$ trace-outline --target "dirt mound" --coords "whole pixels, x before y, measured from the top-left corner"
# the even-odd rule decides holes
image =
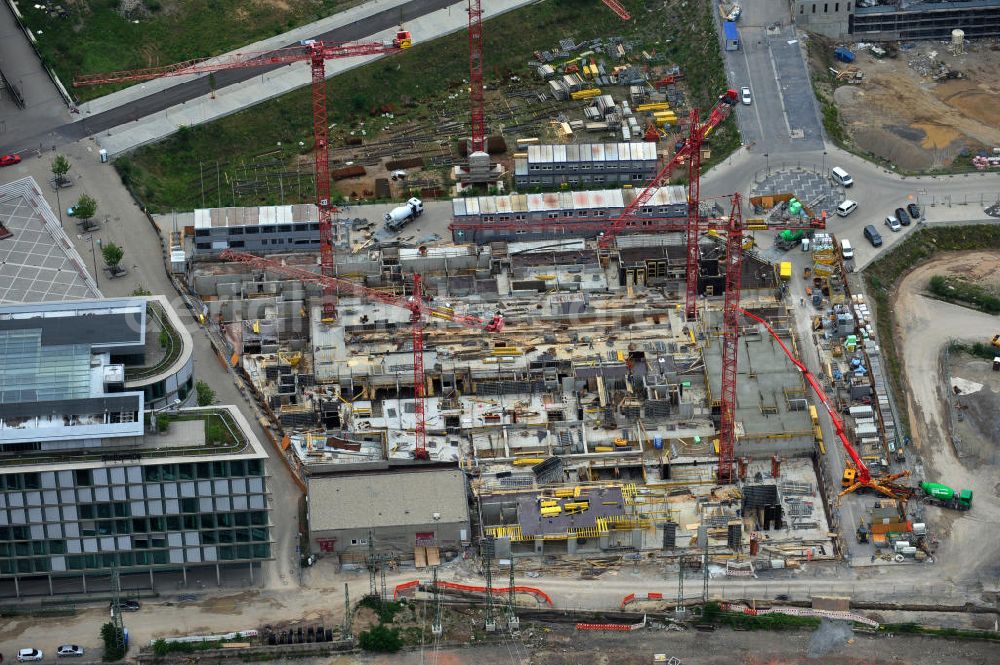
[[[897,165],[904,170],[913,171],[928,169],[934,161],[931,155],[912,142],[899,136],[888,130],[871,126],[857,129],[851,133],[858,144],[874,154]]]
[[[1000,127],[1000,107],[997,103],[999,92],[988,89],[985,90],[970,81],[964,80],[956,80],[940,83],[933,91],[934,97],[966,116],[994,129]]]

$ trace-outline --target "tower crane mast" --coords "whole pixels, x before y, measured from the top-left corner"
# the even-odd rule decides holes
[[[721,95],[704,123],[700,123],[698,109],[692,109],[689,116],[689,136],[681,147],[634,200],[608,225],[599,241],[599,246],[603,248],[610,246],[616,236],[627,227],[636,210],[641,210],[659,188],[661,182],[669,178],[669,174],[678,163],[687,157],[689,178],[687,202],[687,222],[685,230],[687,235],[686,284],[685,312],[688,319],[694,319],[697,297],[698,247],[700,192],[700,159],[702,142],[711,132],[728,117],[738,97],[735,89],[730,89]]]
[[[238,53],[214,58],[200,58],[165,66],[79,76],[74,81],[73,86],[109,84],[150,80],[163,77],[193,75],[232,69],[277,66],[301,62],[310,62],[311,76],[316,202],[319,220],[321,265],[323,275],[330,277],[335,276],[334,239],[332,216],[338,210],[331,202],[325,66],[325,60],[360,56],[390,54],[413,46],[409,31],[399,30],[392,41],[356,42],[330,42],[307,40],[294,45],[268,51]],[[332,320],[335,316],[335,288],[324,288],[323,320]]]
[[[486,151],[486,131],[483,74],[483,49],[482,0],[469,0],[467,9],[468,18],[469,69],[471,144],[469,153]],[[632,15],[616,0],[603,0],[601,1],[623,20],[630,20]]]

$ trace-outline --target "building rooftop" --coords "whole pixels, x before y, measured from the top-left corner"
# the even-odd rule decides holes
[[[208,461],[220,457],[240,459],[266,459],[267,453],[252,431],[250,424],[238,409],[231,405],[182,409],[171,413],[160,414],[166,429],[155,433],[140,417],[137,435],[127,438],[116,438],[113,446],[67,449],[23,450],[7,453],[0,444],[0,473],[50,470],[55,466],[61,469],[93,467],[95,463],[111,466],[130,464],[140,465],[190,462],[195,455],[199,461]]]
[[[656,144],[647,142],[635,143],[621,143],[554,144],[529,145],[527,149],[527,162],[531,164],[540,163],[545,163],[625,161],[657,161]]]
[[[45,302],[71,300],[102,297],[98,287],[86,268],[83,260],[61,227],[59,219],[42,196],[35,179],[28,177],[0,185],[0,219],[10,235],[0,238],[0,303]]]
[[[126,392],[124,358],[143,357],[145,352],[147,299],[134,297],[99,300],[6,305],[0,306],[0,444],[64,445],[65,441],[88,441],[141,435],[144,394],[139,391]]]
[[[235,207],[200,209],[194,210],[194,226],[196,230],[217,227],[251,226],[318,222],[318,210],[314,204],[297,204],[295,205],[251,207]]]
[[[445,523],[463,522],[469,519],[466,496],[466,481],[463,473],[458,468],[430,469],[415,467],[399,467],[387,472],[380,472],[315,476],[308,479],[310,530],[321,531],[429,524],[438,521]]]
[[[613,209],[621,209],[636,198],[641,190],[631,189],[601,189],[603,190],[571,191],[457,198],[453,199],[453,215],[457,217],[469,215],[483,215],[574,210]],[[682,186],[666,186],[655,189],[651,197],[644,207],[650,207],[686,204],[686,192]]]

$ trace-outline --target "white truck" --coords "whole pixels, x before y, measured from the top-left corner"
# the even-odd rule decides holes
[[[406,202],[406,204],[395,208],[385,214],[384,219],[388,231],[397,232],[423,213],[423,204],[420,199],[413,197]]]

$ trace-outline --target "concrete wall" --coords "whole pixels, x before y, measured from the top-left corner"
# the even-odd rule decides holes
[[[457,550],[461,548],[461,542],[471,540],[470,523],[466,522],[443,523],[437,522],[412,526],[380,527],[373,529],[376,549],[381,552],[391,552],[408,557],[413,555],[417,533],[434,533],[435,538],[434,543],[443,550]],[[328,556],[334,554],[351,559],[363,559],[369,551],[369,528],[361,528],[310,532],[311,553]],[[335,539],[332,552],[324,549],[319,542],[326,539]]]
[[[793,21],[797,26],[806,30],[837,39],[848,35],[850,18],[854,8],[854,0],[791,0],[791,12]]]

